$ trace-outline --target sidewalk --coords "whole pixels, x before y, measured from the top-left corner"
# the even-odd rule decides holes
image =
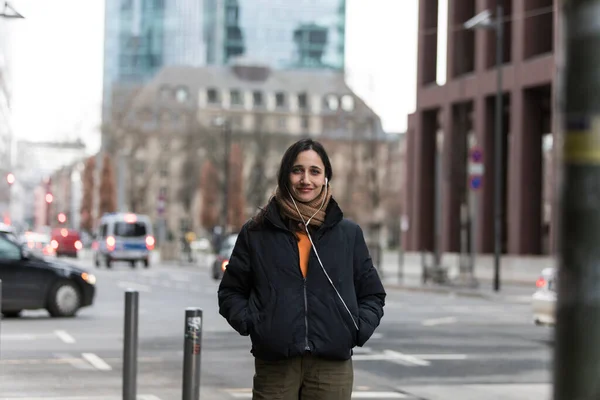
[[[386,288],[399,290],[454,294],[459,296],[483,298],[508,302],[530,302],[531,296],[535,290],[535,283],[541,272],[543,265],[536,263],[527,264],[523,262],[523,267],[515,267],[515,260],[511,260],[510,264],[502,262],[500,273],[500,290],[495,292],[493,286],[493,268],[485,263],[477,264],[474,271],[477,283],[476,287],[470,287],[460,282],[458,278],[458,262],[450,256],[443,259],[443,264],[448,270],[449,282],[444,284],[437,284],[430,281],[423,285],[422,278],[422,264],[421,255],[416,253],[408,253],[404,255],[403,263],[401,265],[397,251],[384,251],[382,267],[379,271]]]
[[[505,384],[477,384],[435,385],[431,385],[420,387],[402,387],[402,392],[411,396],[417,396],[417,398],[425,400],[446,400],[450,399],[473,400],[521,400],[544,399],[550,399],[552,391],[552,385],[548,383],[514,384],[507,383]]]

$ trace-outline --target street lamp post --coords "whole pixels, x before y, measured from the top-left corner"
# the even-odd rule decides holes
[[[486,10],[470,19],[463,24],[466,29],[491,29],[495,30],[496,36],[496,61],[497,83],[495,107],[495,129],[494,136],[495,140],[494,181],[494,280],[494,291],[500,291],[500,266],[502,250],[502,241],[503,232],[502,228],[503,206],[503,113],[503,87],[502,72],[504,43],[503,6],[502,1],[498,0],[497,4],[495,20],[492,20],[490,11]]]
[[[230,122],[227,118],[219,117],[214,120],[214,125],[221,127],[223,136],[223,168],[224,176],[222,188],[222,195],[221,224],[222,228],[220,232],[220,239],[218,243],[219,247],[220,247],[227,233],[228,217],[229,182],[229,164],[231,141],[231,127]]]

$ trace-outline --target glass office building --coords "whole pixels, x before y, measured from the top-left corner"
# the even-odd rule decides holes
[[[106,0],[105,13],[104,81],[103,86],[103,119],[107,117],[110,106],[113,85],[144,82],[150,79],[164,66],[177,65],[187,65],[198,66],[205,65],[206,48],[203,33],[203,0]]]
[[[229,63],[233,58],[242,56],[278,69],[301,68],[311,68],[340,70],[344,69],[345,43],[345,0],[205,0],[205,35],[207,50],[206,63],[221,65]]]

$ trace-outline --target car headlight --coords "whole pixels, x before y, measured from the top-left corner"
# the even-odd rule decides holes
[[[86,273],[82,273],[81,276],[82,279],[88,283],[92,285],[95,285],[96,281],[96,277],[94,275]]]

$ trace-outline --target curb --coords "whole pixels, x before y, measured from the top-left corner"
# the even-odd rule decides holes
[[[431,286],[427,285],[423,286],[414,286],[390,283],[386,284],[384,281],[384,288],[392,290],[416,293],[430,293],[451,295],[466,298],[477,298],[492,301],[510,301],[515,297],[524,296],[528,296],[527,294],[517,295],[502,293],[502,288],[500,293],[489,292],[485,292],[480,289],[474,289],[471,291],[467,289],[450,285],[446,286],[441,285],[437,286]],[[519,284],[514,286],[529,287],[530,285]],[[530,293],[533,294],[534,290],[533,288]]]

